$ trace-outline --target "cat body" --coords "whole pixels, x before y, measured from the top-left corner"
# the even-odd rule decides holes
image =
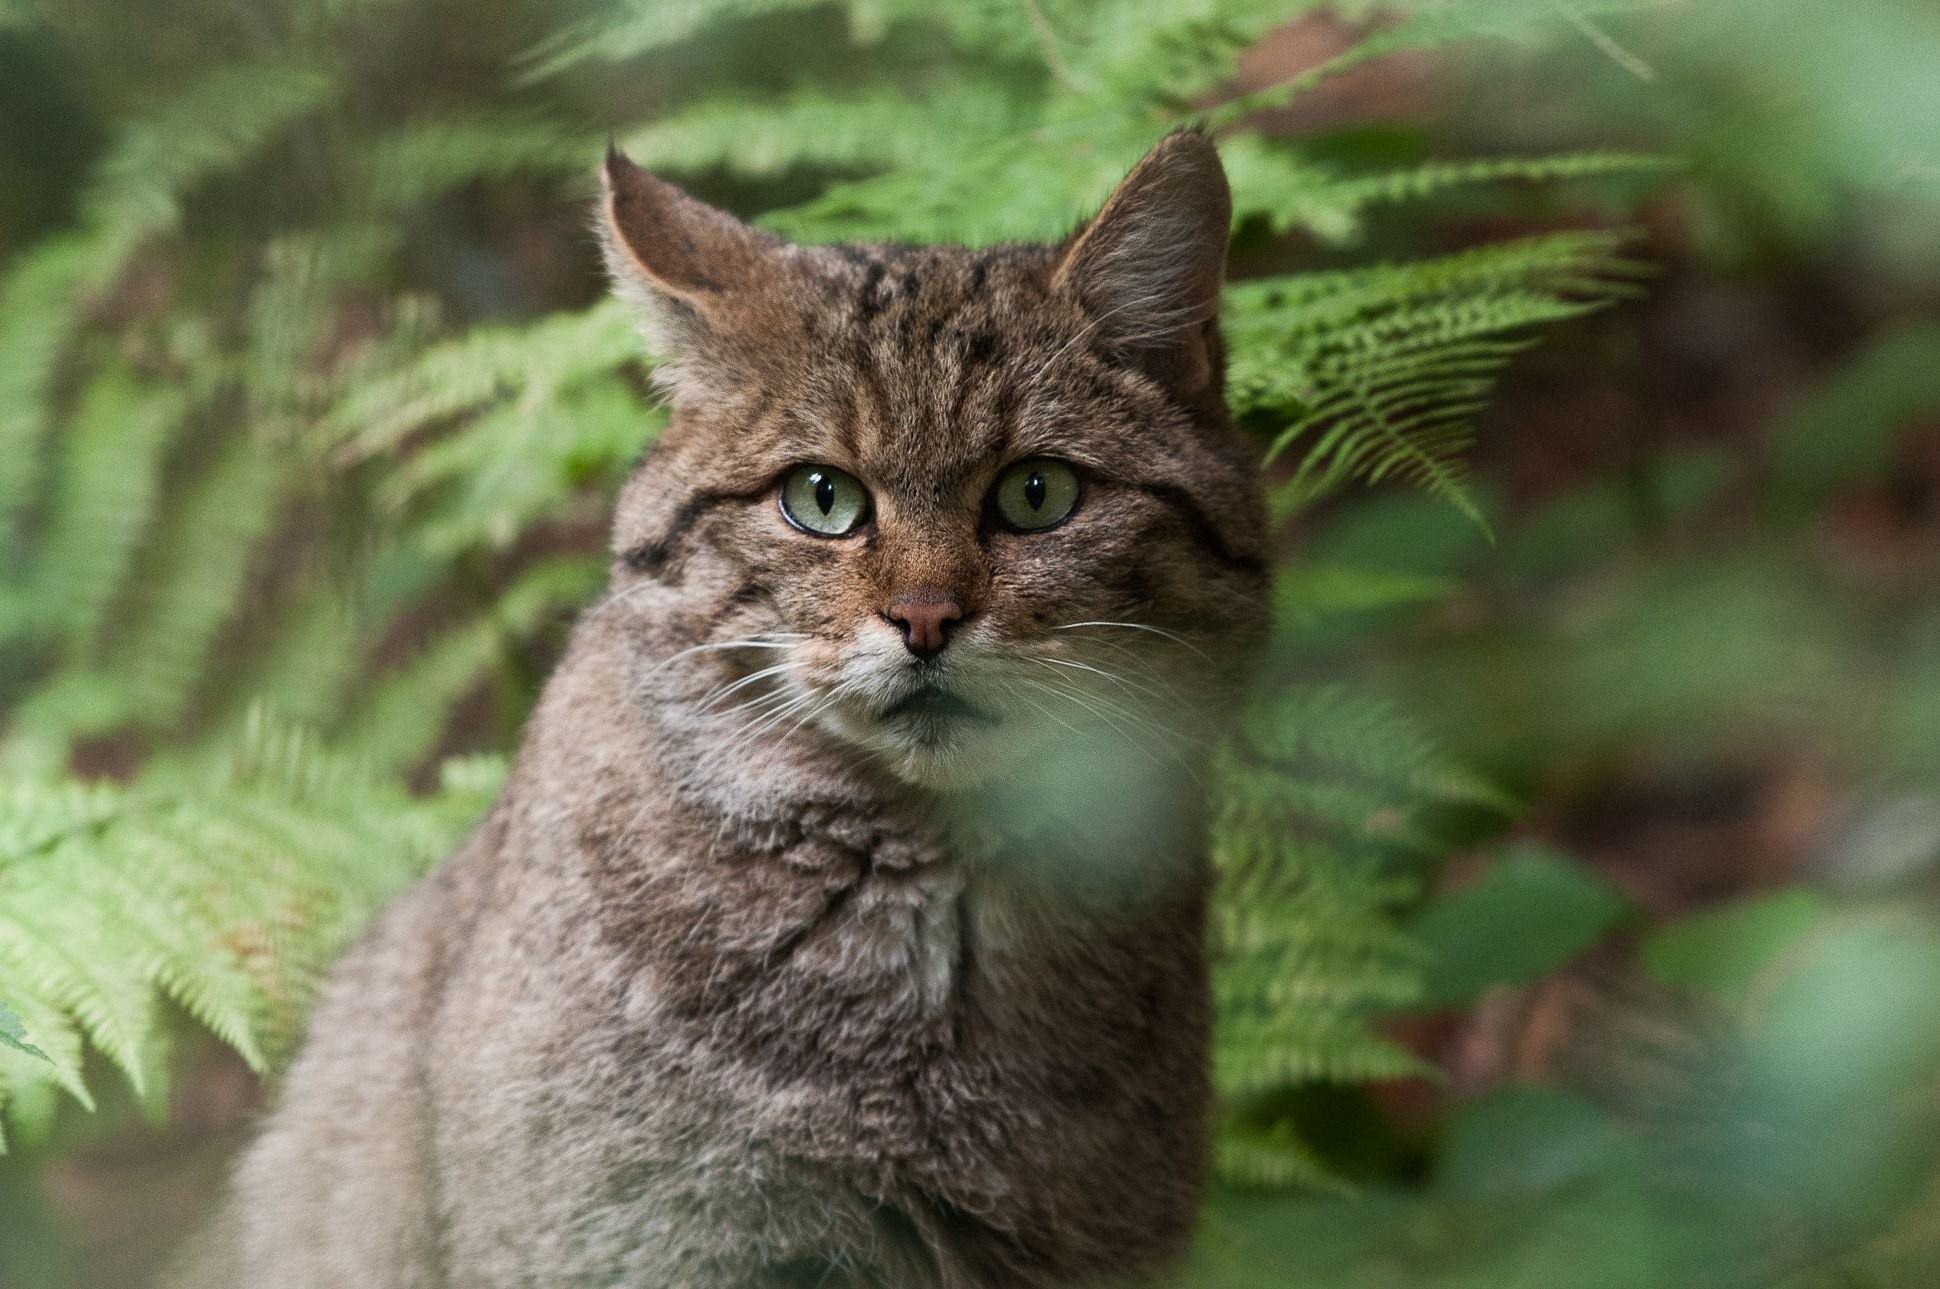
[[[1209,142],[1187,133],[1166,140],[1067,244],[992,250],[788,247],[609,157],[605,231],[616,278],[669,350],[674,422],[620,496],[612,592],[583,619],[539,705],[502,798],[459,853],[385,913],[331,975],[276,1110],[239,1169],[233,1199],[191,1284],[308,1289],[510,1289],[514,1286],[971,1289],[1129,1283],[1173,1264],[1189,1239],[1207,1154],[1204,749],[1226,721],[1262,632],[1264,522],[1255,462],[1223,416],[1214,312],[1226,232],[1227,192]]]

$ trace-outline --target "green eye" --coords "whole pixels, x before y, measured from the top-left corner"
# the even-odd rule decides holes
[[[996,510],[1005,523],[1015,529],[1028,532],[1045,530],[1059,524],[1073,512],[1080,498],[1081,484],[1076,472],[1070,465],[1052,459],[1038,458],[1024,461],[1012,466],[999,478],[994,495]]]
[[[784,515],[796,527],[813,534],[832,537],[847,535],[868,516],[870,498],[862,484],[852,476],[828,466],[804,465],[794,469],[783,482],[779,502]]]

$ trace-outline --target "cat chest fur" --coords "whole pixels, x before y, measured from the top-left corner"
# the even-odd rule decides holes
[[[634,966],[631,1007],[614,1041],[631,1048],[618,1065],[701,1088],[746,1155],[831,1178],[868,1202],[981,1215],[978,1227],[1045,1249],[1119,1228],[1130,1194],[1162,1196],[1167,1212],[1146,1211],[1147,1233],[1113,1235],[1145,1248],[1157,1233],[1183,1230],[1203,1153],[1205,997],[1197,929],[1203,882],[1193,862],[1162,897],[1092,902],[1048,899],[1023,855],[965,864],[919,834],[886,821],[813,812],[777,842],[656,871],[633,864],[628,899],[603,901],[610,943],[627,943]],[[605,861],[618,881],[626,843],[602,836]],[[646,923],[616,916],[625,908],[653,910]],[[1152,1172],[1174,1179],[1154,1192]]]

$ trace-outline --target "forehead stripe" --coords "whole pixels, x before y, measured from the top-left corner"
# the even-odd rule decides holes
[[[884,266],[880,261],[869,264],[858,298],[857,313],[860,321],[869,322],[881,311],[884,302],[880,288],[886,271]]]

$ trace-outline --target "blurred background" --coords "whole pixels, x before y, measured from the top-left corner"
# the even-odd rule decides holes
[[[1328,5],[1227,0],[0,0],[0,1134],[0,1286],[137,1286],[204,1209],[298,1033],[310,983],[372,907],[439,858],[487,802],[572,615],[601,589],[606,501],[662,422],[629,321],[604,299],[586,206],[605,139],[708,199],[805,240],[1057,237],[1173,122],[1203,120],[1219,135],[1237,195],[1227,327],[1234,408],[1267,448],[1284,539],[1273,658],[1218,774],[1219,1160],[1191,1282],[1208,1286],[1925,1288],[1940,1275],[1940,12],[1928,0],[1552,0]]]

